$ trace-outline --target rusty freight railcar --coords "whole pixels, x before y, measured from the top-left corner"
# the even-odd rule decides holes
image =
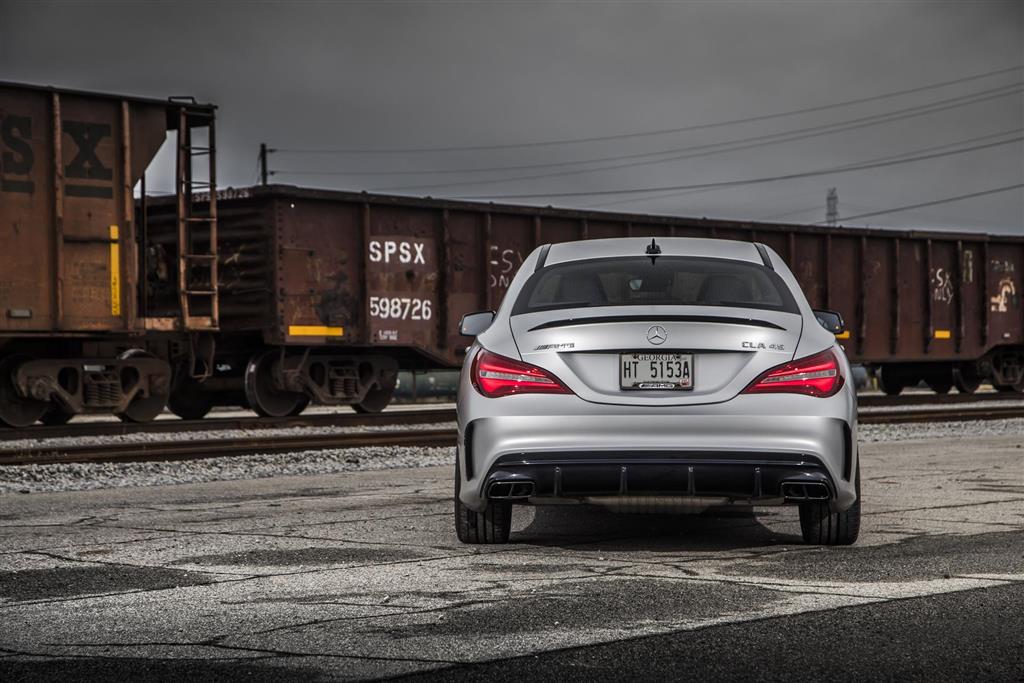
[[[853,360],[880,367],[887,392],[923,380],[940,392],[954,385],[971,392],[986,377],[1002,389],[1024,388],[1024,322],[1020,300],[1024,239],[982,235],[848,229],[565,210],[339,192],[270,185],[222,192],[219,198],[219,286],[220,330],[209,337],[211,376],[200,381],[178,373],[170,407],[180,414],[196,418],[218,402],[248,403],[264,415],[298,413],[309,401],[353,404],[358,410],[377,411],[390,400],[396,367],[453,367],[459,365],[468,340],[458,334],[459,319],[468,312],[496,308],[524,257],[539,244],[617,236],[702,236],[762,242],[776,250],[791,265],[813,306],[840,311],[848,325],[840,340]],[[147,311],[175,305],[174,202],[151,201],[144,230],[150,248]]]
[[[23,426],[39,420],[52,424],[65,422],[77,412],[112,412],[127,420],[149,420],[163,410],[170,389],[171,365],[150,351],[145,337],[151,326],[186,335],[189,327],[215,328],[212,318],[184,320],[180,306],[161,320],[149,319],[140,308],[134,190],[171,130],[178,132],[177,191],[182,208],[194,190],[211,188],[213,155],[208,153],[211,173],[202,184],[192,182],[194,156],[205,155],[190,143],[192,132],[200,128],[207,148],[212,148],[214,107],[193,102],[145,99],[0,82],[0,425]],[[208,246],[215,223],[209,219],[211,204],[197,214],[189,202],[175,216],[189,221],[187,235],[204,235]],[[216,262],[208,257],[194,269],[209,274]]]

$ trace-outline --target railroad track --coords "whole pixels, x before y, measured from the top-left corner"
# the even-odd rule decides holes
[[[1019,401],[1024,400],[1024,394],[1013,392],[983,392],[985,393],[963,394],[958,393],[940,394],[929,393],[915,394],[904,394],[895,396],[881,395],[858,396],[858,406],[862,408],[869,407],[886,407],[928,405],[962,405],[1006,401]]]
[[[99,445],[51,446],[15,451],[0,452],[0,467],[33,464],[190,460],[216,457],[376,446],[450,447],[455,445],[456,432],[454,428],[439,429],[402,429],[310,435],[262,435],[255,433],[229,439],[195,439],[153,442],[109,443]],[[860,424],[884,424],[1003,419],[1024,417],[1024,405],[990,405],[968,408],[952,403],[905,411],[870,409],[859,414]],[[311,417],[316,426],[343,424],[347,426],[371,424],[407,425],[451,421],[455,419],[455,411],[450,409],[386,413],[382,415],[315,415],[299,421],[308,423]],[[233,423],[234,419],[204,420],[200,424],[219,421]],[[296,426],[294,419],[286,425]]]
[[[96,445],[47,447],[34,450],[0,452],[0,466],[39,464],[97,462],[126,462],[188,460],[216,457],[376,446],[454,446],[456,430],[452,429],[408,430],[382,431],[321,435],[296,435],[265,437],[255,435],[241,438],[122,443]]]
[[[914,409],[910,410],[867,412],[862,410],[858,417],[859,424],[885,424],[983,420],[1008,419],[1024,417],[1024,406],[1019,405],[1011,406],[987,406],[975,408],[966,408],[954,406],[943,406],[932,408]]]
[[[65,437],[116,436],[139,433],[162,433],[243,430],[250,431],[302,427],[335,427],[407,425],[454,421],[456,418],[454,408],[424,408],[416,410],[388,411],[377,414],[359,414],[350,412],[307,414],[293,417],[267,418],[255,416],[209,417],[199,420],[163,419],[147,423],[99,422],[81,422],[58,426],[36,425],[20,429],[0,429],[0,441]],[[857,400],[860,408],[869,408],[938,405],[952,408],[963,405],[1017,400],[1024,400],[1022,394],[989,392],[974,394],[919,394],[896,396],[862,396]]]
[[[255,416],[211,417],[198,420],[163,419],[145,423],[126,423],[117,421],[73,423],[59,426],[34,425],[28,428],[0,430],[0,443],[7,440],[44,439],[62,437],[113,436],[141,433],[172,433],[229,430],[260,430],[303,427],[338,427],[408,425],[454,421],[456,417],[454,408],[424,408],[417,410],[391,411],[375,414],[360,414],[349,412],[310,414],[291,417],[272,418]]]

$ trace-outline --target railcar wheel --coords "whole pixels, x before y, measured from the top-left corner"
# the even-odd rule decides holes
[[[131,401],[123,412],[116,415],[121,421],[134,423],[149,422],[153,420],[162,413],[168,402],[169,397],[167,393],[150,393],[150,396],[138,396]],[[151,354],[140,349],[130,349],[121,354],[120,359],[124,360],[134,358],[156,358]]]
[[[1002,392],[1009,392],[1024,393],[1024,376],[1022,379],[1016,383],[1009,385],[1001,385],[996,388]]]
[[[979,388],[981,381],[979,376],[974,372],[960,368],[953,368],[953,383],[959,392],[968,394],[973,393]]]
[[[0,424],[16,428],[26,427],[38,421],[46,412],[50,405],[49,401],[43,401],[19,396],[15,388],[13,377],[14,372],[20,364],[32,358],[23,354],[14,354],[0,361]]]
[[[884,366],[879,373],[878,384],[881,391],[887,395],[894,396],[899,394],[905,386],[902,377],[892,370]]]
[[[202,389],[202,385],[190,376],[190,372],[186,366],[182,365],[175,370],[171,393],[168,402],[168,407],[172,413],[184,420],[196,420],[201,419],[209,413],[214,404],[213,397]]]
[[[275,387],[273,380],[274,366],[280,354],[278,350],[270,350],[254,355],[246,368],[244,384],[246,396],[251,409],[263,417],[283,417],[291,415],[304,401],[308,404],[308,399],[304,394],[282,390]]]
[[[310,398],[303,394],[300,401],[296,406],[288,415],[292,417],[300,415],[308,406],[310,403]]]
[[[394,389],[376,388],[369,391],[361,402],[352,405],[353,410],[358,413],[366,414],[371,413],[380,413],[388,406],[394,393]]]
[[[73,418],[75,414],[66,411],[58,405],[51,404],[40,418],[40,422],[45,425],[50,426],[61,426],[66,424]]]
[[[937,394],[948,394],[952,388],[953,384],[952,378],[942,378],[940,379],[931,379],[927,380],[927,384],[931,390]]]

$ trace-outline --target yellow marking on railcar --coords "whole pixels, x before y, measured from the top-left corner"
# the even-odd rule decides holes
[[[111,316],[120,317],[121,313],[121,293],[120,270],[119,228],[119,226],[110,224],[109,229],[110,243],[109,247],[110,257],[110,266],[109,264],[110,275]]]
[[[835,335],[836,338],[845,340],[850,338],[850,332],[847,330]]]
[[[343,336],[344,331],[342,327],[320,326],[311,326],[293,325],[288,328],[288,336],[327,336],[338,337]]]
[[[951,339],[951,330],[941,330],[937,329],[934,333],[934,339]]]

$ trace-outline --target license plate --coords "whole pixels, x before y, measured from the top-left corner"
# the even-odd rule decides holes
[[[671,353],[626,353],[620,355],[620,388],[626,390],[688,390],[693,388],[693,354]]]

